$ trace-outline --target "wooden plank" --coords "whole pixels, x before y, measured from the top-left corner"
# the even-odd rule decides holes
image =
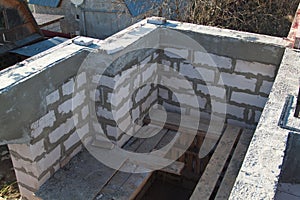
[[[101,199],[105,200],[112,199],[131,199],[138,194],[143,187],[147,182],[150,177],[151,177],[152,173],[134,173],[138,168],[147,168],[148,163],[143,163],[127,160],[122,167],[114,176],[100,192]],[[143,134],[144,136],[151,135],[152,132],[159,132],[153,136],[149,138],[132,138],[124,147],[124,149],[129,150],[134,152],[145,153],[152,152],[167,132],[167,130],[155,127],[148,126],[144,126],[139,130],[137,134],[141,136]],[[122,169],[126,171],[132,171],[133,173],[127,173],[122,171]]]
[[[165,129],[163,129],[160,131],[155,135],[149,138],[146,138],[143,143],[143,145],[140,145],[138,149],[135,151],[138,153],[146,153],[150,152],[155,149],[155,148],[160,141],[167,132],[167,130]],[[149,131],[156,131],[161,129],[154,127],[150,127],[146,130]]]
[[[181,126],[182,131],[186,134],[194,134],[196,131],[197,135],[200,135],[204,137],[207,137],[218,140],[221,134],[217,129],[214,133],[213,131],[208,134],[207,133],[209,125],[214,122],[207,120],[201,119],[201,121],[200,121],[194,117],[186,115],[181,115],[177,113],[166,112],[169,113],[167,114],[168,118],[166,122],[165,123],[164,114],[165,111],[163,111],[159,109],[153,109],[151,112],[151,119],[147,117],[144,120],[145,123],[148,123],[163,127],[166,129],[177,131],[179,126],[179,122],[182,121]],[[198,130],[194,128],[198,126]],[[219,122],[215,124],[218,126]]]
[[[160,171],[161,171],[172,174],[181,175],[181,173],[185,165],[185,164],[181,162],[176,161],[174,162],[170,165],[166,167],[161,169]]]
[[[228,158],[241,129],[237,127],[233,127],[229,125],[228,125],[214,153],[213,154],[211,159],[207,166],[196,187],[190,199],[200,200],[209,200],[212,193],[216,185],[220,175]]]
[[[217,194],[215,198],[217,200],[227,200],[229,197],[234,184],[237,176],[241,167],[246,154],[247,150],[252,138],[254,130],[245,129],[242,133],[242,134],[235,150],[232,158],[228,166],[227,170],[219,188]]]

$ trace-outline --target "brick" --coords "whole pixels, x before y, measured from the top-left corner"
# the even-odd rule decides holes
[[[160,84],[168,88],[173,91],[184,90],[190,90],[192,89],[192,85],[185,79],[184,79],[177,77],[171,77],[169,78],[165,76],[162,76],[161,82],[158,84]]]
[[[87,83],[86,74],[87,73],[83,72],[79,74],[76,79],[77,87],[78,88],[82,87],[83,85]]]
[[[223,114],[229,114],[238,118],[243,119],[244,119],[244,114],[245,108],[233,105],[232,105],[225,103],[214,101],[212,101],[212,108],[214,111],[212,112],[215,112]]]
[[[99,106],[97,108],[97,115],[98,117],[102,117],[108,119],[113,120],[114,118],[112,111],[108,111],[106,108]]]
[[[59,144],[57,147],[47,154],[45,155],[44,156],[41,160],[37,162],[38,166],[39,167],[40,167],[41,172],[43,172],[50,168],[50,167],[54,166],[54,165],[61,157],[61,147]]]
[[[71,130],[74,129],[78,122],[78,115],[76,114],[71,118],[67,119],[67,121],[66,122],[62,124],[48,135],[50,143],[55,143],[60,140],[63,136],[69,133],[70,133]]]
[[[140,65],[144,65],[148,64],[151,60],[152,56],[151,55],[147,57],[142,61],[141,60]]]
[[[39,141],[32,145],[30,144],[10,144],[8,145],[9,149],[17,153],[22,157],[29,160],[33,161],[39,156],[43,153],[45,152],[44,144],[44,140],[43,139]]]
[[[31,133],[31,137],[35,138],[39,136],[43,131],[46,128],[51,127],[53,126],[56,119],[54,111],[50,111],[44,116],[35,122],[31,125],[32,132]]]
[[[138,119],[139,119],[140,115],[139,107],[136,108],[131,110],[131,115],[132,121],[134,121]]]
[[[35,177],[39,177],[41,173],[39,169],[37,167],[35,163],[33,162],[26,161],[20,158],[17,158],[13,156],[11,156],[11,158],[14,168],[16,168],[21,169],[21,168],[25,169],[26,173],[30,173],[34,175]]]
[[[80,139],[77,133],[75,132],[71,134],[67,140],[63,143],[66,151],[68,150],[74,145],[80,141]]]
[[[63,83],[62,90],[63,96],[72,94],[74,91],[74,81],[72,78],[71,80],[64,84]]]
[[[242,104],[250,105],[255,106],[260,108],[264,108],[266,101],[267,103],[268,98],[262,97],[258,95],[253,95],[240,92],[233,92],[231,97],[231,101],[233,101]]]
[[[83,139],[81,138],[84,138],[88,133],[89,135],[89,124],[88,123],[83,126],[79,128],[77,128],[76,133],[78,134],[79,138]],[[101,126],[96,126],[99,127],[101,128]],[[97,132],[97,129],[96,130]]]
[[[145,87],[141,88],[138,90],[136,95],[135,102],[139,103],[141,100],[148,96],[151,89],[151,85],[147,84]]]
[[[177,107],[179,106],[168,104],[170,103],[163,102],[163,106],[164,108],[167,112],[171,112],[180,113],[181,111],[180,107]],[[184,113],[185,111],[185,109],[183,108]]]
[[[86,119],[89,114],[89,109],[88,105],[87,105],[83,107],[81,111],[81,115],[83,120]]]
[[[62,114],[64,113],[66,114],[72,111],[72,99],[70,99],[66,101],[65,102],[58,106],[58,112]]]
[[[77,107],[78,107],[82,105],[85,101],[86,96],[85,94],[85,90],[83,90],[81,91],[76,93],[75,97],[72,98],[72,105],[74,111]]]
[[[122,134],[122,130],[121,132],[117,127],[112,127],[114,126],[107,125],[106,130],[107,128],[107,135],[112,137],[116,139]]]
[[[157,91],[154,91],[146,100],[143,104],[142,107],[142,112],[144,112],[149,109],[154,102],[157,101]]]
[[[235,71],[237,72],[246,73],[250,73],[256,75],[260,74],[264,76],[267,76],[273,78],[275,77],[276,68],[277,68],[276,66],[268,64],[264,64],[255,62],[250,62],[241,60],[237,60],[236,63]]]
[[[46,101],[47,105],[50,105],[58,101],[60,97],[59,92],[60,91],[56,90],[47,96],[46,97]]]
[[[196,67],[197,71],[198,72],[199,72],[201,78],[198,79],[201,80],[202,80],[207,83],[208,82],[214,82],[215,74],[216,73],[212,70],[207,69],[202,67]]]
[[[232,67],[232,61],[230,58],[226,57],[220,56],[213,54],[198,51],[194,53],[194,63],[196,64],[200,64],[208,66],[215,68],[231,69]]]
[[[16,177],[18,182],[28,186],[31,188],[38,189],[40,185],[39,184],[38,178],[36,178],[28,174],[18,170],[15,170]]]
[[[127,117],[121,121],[117,123],[118,128],[123,132],[125,132],[132,127],[132,121],[130,116]],[[128,134],[127,132],[126,134]]]
[[[158,94],[160,98],[167,99],[165,100],[169,99],[168,90],[161,88],[157,89],[159,90]]]
[[[226,89],[224,87],[220,87],[209,85],[205,86],[207,85],[198,84],[197,87],[197,91],[198,91],[206,95],[208,95],[216,97],[223,99],[227,98],[226,97]]]
[[[184,104],[189,106],[192,107],[196,107],[198,99],[197,100],[197,96],[193,95],[186,94],[182,93],[175,93],[176,98],[177,98],[180,103],[180,104]]]
[[[66,101],[60,105],[59,104],[58,109],[59,113],[64,114],[64,113],[66,114],[74,110],[78,107],[84,103],[86,97],[85,92],[85,90],[81,90],[83,91],[78,92],[73,98]]]
[[[96,84],[103,86],[105,86],[109,88],[113,89],[116,83],[116,82],[113,77],[108,77],[110,76],[101,75],[103,76],[99,76],[97,77],[101,79],[98,79],[98,83]]]
[[[114,120],[116,120],[116,121],[124,117],[132,108],[132,104],[133,104],[131,100],[129,101],[124,102],[124,104],[122,105],[123,106],[117,109],[113,109],[113,112],[112,110],[113,114]]]
[[[236,73],[231,74],[227,73],[221,73],[220,75],[220,79],[218,83],[218,84],[223,86],[224,85],[237,88],[243,90],[249,90],[253,92],[255,91],[255,90],[257,79],[251,78],[246,78],[245,76],[234,74]]]
[[[128,85],[121,87],[118,91],[114,90],[114,92],[111,98],[111,104],[116,107],[118,107],[125,98],[131,98],[129,97],[130,91],[130,84],[126,84]]]
[[[134,79],[133,87],[134,89],[138,89],[141,85],[140,86],[141,82],[140,84],[141,80],[140,79],[141,75],[139,73]]]
[[[155,77],[157,74],[156,75],[157,64],[155,63],[156,64],[148,65],[146,70],[143,72],[142,73],[142,80],[144,83],[148,81],[149,81],[150,77],[153,81],[155,78]]]
[[[260,92],[264,93],[269,95],[271,91],[273,84],[273,82],[265,81],[264,80],[260,88]]]
[[[186,59],[188,58],[188,54],[189,54],[187,49],[181,49],[169,48],[165,48],[164,51],[165,55],[166,55],[171,58],[182,58]]]
[[[207,99],[205,98],[203,98],[199,96],[197,96],[198,104],[200,108],[204,109],[207,103]]]
[[[181,63],[180,66],[180,71],[179,69],[180,75],[181,75],[191,79],[202,79],[202,76],[201,75],[193,65],[186,63]]]

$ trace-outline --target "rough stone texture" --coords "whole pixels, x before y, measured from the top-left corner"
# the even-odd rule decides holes
[[[289,94],[296,96],[298,92],[298,76],[300,72],[299,68],[297,67],[300,63],[300,53],[294,50],[286,49],[283,60],[281,65],[268,101],[265,107],[250,145],[240,172],[236,180],[235,185],[231,193],[230,199],[273,199],[278,185],[278,181],[280,173],[289,173],[280,171],[285,170],[282,165],[286,147],[288,135],[290,131],[279,127],[278,124],[279,118],[287,96]]]

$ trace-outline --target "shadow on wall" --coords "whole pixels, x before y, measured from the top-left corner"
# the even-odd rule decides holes
[[[294,200],[299,200],[300,198],[300,158],[299,154],[300,150],[300,137],[299,133],[292,133],[292,131],[289,135],[283,163],[278,186],[276,193],[275,200],[287,200],[285,199]]]

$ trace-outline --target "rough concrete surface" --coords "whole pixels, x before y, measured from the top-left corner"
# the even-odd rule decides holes
[[[268,101],[265,107],[254,135],[238,177],[237,177],[234,188],[231,193],[230,199],[273,199],[278,186],[279,176],[281,172],[283,160],[285,153],[286,145],[290,131],[279,127],[278,123],[285,100],[288,94],[296,96],[298,92],[298,80],[300,72],[299,66],[300,62],[300,52],[295,50],[286,49],[282,62]]]
[[[45,200],[63,200],[67,199],[78,200],[86,199],[86,200],[95,198],[97,194],[109,178],[114,174],[115,170],[105,166],[95,158],[88,152],[88,151],[84,150],[75,157],[64,167],[62,169],[55,173],[53,177],[48,180],[45,184],[41,186],[40,190],[35,195]]]

